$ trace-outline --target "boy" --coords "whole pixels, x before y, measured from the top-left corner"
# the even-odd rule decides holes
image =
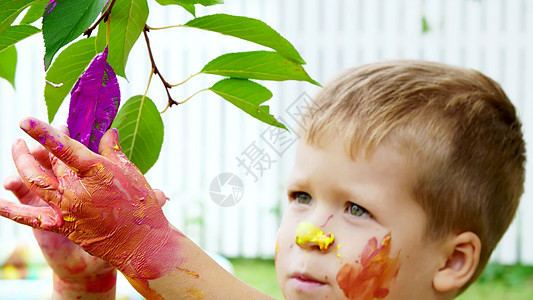
[[[412,299],[453,299],[480,275],[492,251],[512,220],[523,190],[525,147],[514,107],[496,83],[478,72],[434,63],[415,61],[394,61],[368,65],[349,70],[332,81],[318,95],[309,120],[311,124],[298,146],[294,169],[288,181],[288,204],[279,229],[276,251],[276,266],[278,279],[285,298]],[[152,190],[144,178],[119,150],[117,133],[113,129],[107,132],[96,155],[43,122],[28,118],[21,123],[21,128],[44,145],[54,155],[51,173],[40,166],[22,141],[15,142],[13,149],[14,159],[23,182],[38,196],[48,202],[48,207],[20,206],[2,200],[0,214],[24,224],[60,233],[124,273],[133,285],[148,298],[229,298],[257,299],[265,296],[225,273],[195,245],[167,222]]]

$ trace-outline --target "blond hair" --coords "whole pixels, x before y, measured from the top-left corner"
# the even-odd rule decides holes
[[[522,137],[521,126],[514,107],[498,84],[477,71],[437,63],[418,61],[392,61],[361,66],[345,71],[329,83],[317,96],[310,110],[309,128],[303,135],[310,145],[319,145],[323,137],[338,136],[345,141],[348,153],[354,158],[361,153],[370,155],[375,147],[386,140],[392,141],[402,149],[413,163],[417,177],[412,193],[427,214],[426,239],[435,240],[456,232],[471,231],[478,235],[482,243],[480,262],[472,279],[464,288],[476,279],[484,268],[492,252],[513,219],[523,192],[525,153],[525,144]]]

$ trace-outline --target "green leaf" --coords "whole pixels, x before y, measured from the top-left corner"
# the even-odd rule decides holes
[[[15,47],[9,47],[0,53],[0,78],[3,78],[10,82],[14,89],[15,87],[15,75],[17,60],[17,52]]]
[[[119,132],[120,144],[123,152],[137,167],[140,171],[144,174],[154,165],[158,158],[162,147],[164,132],[164,126],[159,112],[156,106],[150,98],[137,95],[128,99],[118,113],[111,127],[117,128]]]
[[[48,121],[52,122],[58,110],[65,98],[69,93],[76,81],[81,75],[96,54],[98,53],[95,45],[96,37],[91,37],[86,39],[82,39],[70,45],[59,54],[52,65],[46,73],[46,80],[61,87],[55,87],[47,83],[45,86],[44,94],[48,112]]]
[[[199,4],[205,6],[209,6],[217,4],[222,4],[225,2],[222,0],[155,0],[161,5],[177,5],[181,6],[190,13],[194,16],[195,16],[195,4]]]
[[[49,1],[50,0],[39,0],[35,2],[34,2],[26,13],[24,17],[21,21],[20,23],[23,24],[30,24],[34,22],[43,16],[44,12],[45,9]]]
[[[41,30],[33,26],[29,25],[16,25],[14,26],[10,26],[7,31],[0,35],[0,52],[1,52],[8,48],[12,46],[16,43],[32,35],[41,31]]]
[[[116,74],[125,78],[125,69],[128,57],[131,50],[145,26],[149,11],[146,0],[124,0],[120,1],[116,1],[111,12],[111,20],[109,37],[109,49],[108,62],[113,68]],[[97,45],[101,45],[106,37],[106,34],[101,34],[99,29]]]
[[[246,17],[223,14],[215,14],[193,19],[182,26],[197,28],[211,31],[239,38],[245,40],[271,48],[275,50],[288,59],[299,64],[305,64],[305,62],[301,57],[292,44],[269,26],[260,20]]]
[[[291,80],[307,81],[316,85],[320,86],[320,84],[311,78],[309,76],[301,65],[288,60],[277,52],[265,51],[252,51],[248,52],[231,53],[222,55],[209,62],[201,71],[201,73],[218,75],[235,78],[266,80],[280,81]]]
[[[225,2],[222,0],[194,0],[190,1],[186,1],[188,2],[192,2],[196,4],[199,4],[203,6],[210,6],[218,4],[222,4]],[[183,0],[182,2],[184,2]]]
[[[0,3],[0,34],[6,31],[10,25],[14,22],[18,15],[28,6],[37,0],[2,0]]]
[[[203,6],[209,6],[218,4],[222,4],[225,2],[222,0],[156,0],[159,4],[164,5],[181,5],[179,6],[188,5],[192,5],[199,4]]]
[[[45,68],[49,67],[55,54],[64,46],[78,37],[93,23],[107,2],[106,0],[81,1],[75,0],[65,0],[67,1],[55,2],[55,6],[51,5],[47,6],[44,14],[42,27],[45,46],[45,56],[44,58]]]
[[[272,97],[272,93],[265,87],[255,82],[243,79],[226,78],[216,83],[211,87],[209,89],[223,98],[257,119],[268,124],[288,130],[283,124],[278,122],[269,112],[269,107],[265,105],[261,106],[259,105]]]
[[[195,17],[195,6],[189,2],[188,1],[174,0],[156,0],[159,4],[164,6],[167,5],[178,5],[182,7],[188,12]]]

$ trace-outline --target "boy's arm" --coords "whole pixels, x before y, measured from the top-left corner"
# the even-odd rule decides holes
[[[115,299],[116,270],[106,262],[98,258],[87,253],[81,248],[63,236],[53,232],[34,229],[33,233],[46,260],[53,272],[53,290],[52,299]],[[18,176],[9,176],[4,182],[4,188],[12,192],[18,199],[21,203],[37,207],[47,205],[34,194],[33,194]],[[32,151],[32,155],[41,163],[42,162],[41,166],[46,166],[46,160],[48,160],[48,151],[42,148]]]
[[[0,199],[0,214],[22,224],[59,233],[77,244],[90,253],[101,258],[123,273],[137,290],[149,299],[166,298],[229,298],[259,298],[267,296],[241,282],[220,267],[189,239],[169,224],[157,202],[157,196],[138,169],[121,153],[116,130],[109,130],[102,138],[98,155],[45,123],[34,119],[26,119],[20,126],[31,136],[46,147],[53,154],[52,165],[53,173],[46,172],[31,155],[23,141],[15,141],[13,148],[13,158],[23,181],[34,193],[47,202],[48,206],[40,207],[20,205]]]
[[[52,299],[115,299],[116,281],[117,271],[106,262],[96,257],[90,255],[66,238],[56,233],[38,230],[34,230],[35,236],[39,244],[48,263],[53,270],[53,290]]]

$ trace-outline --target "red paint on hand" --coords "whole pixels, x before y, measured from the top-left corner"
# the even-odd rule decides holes
[[[345,264],[337,274],[337,281],[345,296],[350,299],[368,300],[385,298],[389,293],[389,288],[394,278],[396,277],[399,270],[399,262],[397,261],[398,253],[394,259],[389,256],[390,252],[390,248],[391,234],[389,233],[384,238],[379,248],[377,245],[377,240],[375,237],[369,240],[363,251],[361,258],[361,262],[355,262],[355,264]]]
[[[140,172],[126,157],[119,148],[117,130],[109,130],[102,138],[99,149],[100,155],[94,153],[81,144],[43,122],[30,118],[21,123],[21,127],[31,136],[42,143],[53,155],[51,160],[52,172],[46,172],[30,153],[23,141],[14,144],[13,151],[14,160],[22,180],[37,196],[46,201],[47,206],[37,207],[0,201],[0,214],[21,223],[37,228],[56,232],[67,237],[88,252],[103,259],[132,279],[140,280],[147,288],[147,280],[159,278],[181,266],[183,259],[180,255],[180,246],[183,235],[170,226],[160,207],[157,195]]]

